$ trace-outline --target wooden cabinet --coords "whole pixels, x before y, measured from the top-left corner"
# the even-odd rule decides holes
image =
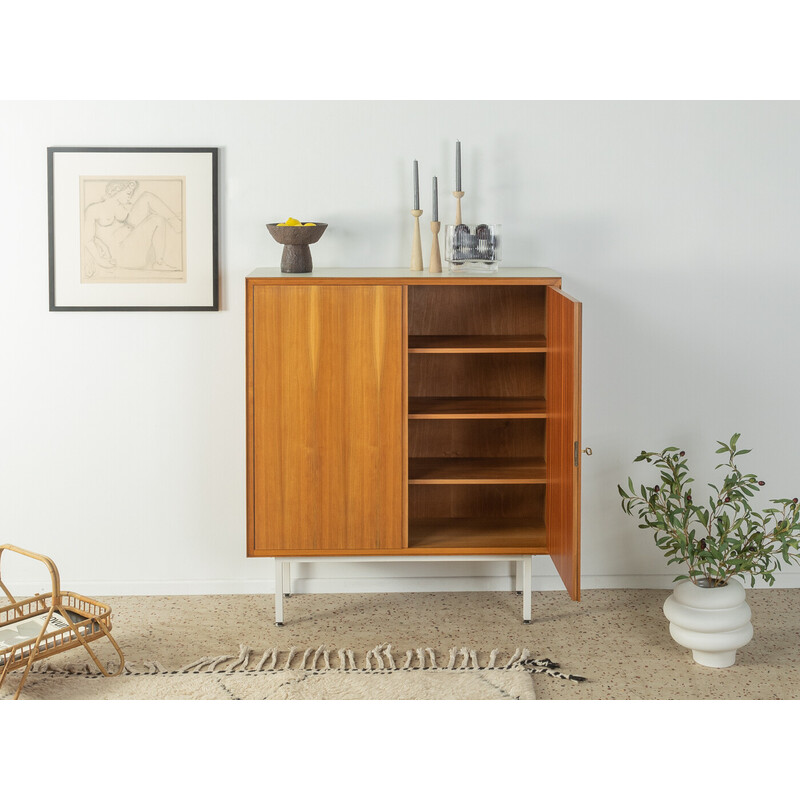
[[[457,276],[396,270],[325,270],[299,275],[264,269],[247,277],[247,410],[248,556],[276,556],[549,554],[573,599],[580,596],[580,377],[581,305],[561,291],[561,278],[546,269],[503,269],[491,276]]]

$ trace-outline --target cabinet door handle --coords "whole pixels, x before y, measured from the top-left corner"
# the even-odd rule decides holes
[[[591,456],[592,454],[592,448],[590,447],[584,448],[582,452],[586,454],[587,456]]]

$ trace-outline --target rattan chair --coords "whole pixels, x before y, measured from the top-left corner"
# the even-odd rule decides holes
[[[111,607],[76,593],[61,591],[58,568],[51,559],[9,544],[0,545],[0,562],[5,549],[45,563],[50,573],[52,584],[51,592],[17,600],[13,597],[0,577],[0,588],[11,603],[0,608],[0,633],[15,625],[15,642],[0,644],[0,688],[10,672],[24,668],[24,672],[13,698],[17,700],[33,663],[83,645],[104,677],[113,677],[122,673],[124,666],[124,655],[111,633]],[[116,672],[109,674],[88,644],[104,637],[109,640],[117,652],[120,663]],[[26,620],[31,624],[21,626]]]

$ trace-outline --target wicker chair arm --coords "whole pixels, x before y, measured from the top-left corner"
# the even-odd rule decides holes
[[[33,559],[40,561],[46,565],[50,573],[52,586],[52,595],[54,603],[60,603],[60,595],[61,593],[59,572],[53,560],[46,556],[29,551],[10,544],[0,545],[0,561],[2,558],[2,554],[5,549]],[[2,582],[2,574],[0,571],[0,586],[12,603],[16,602]]]

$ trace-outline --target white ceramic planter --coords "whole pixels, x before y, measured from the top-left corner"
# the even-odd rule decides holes
[[[725,586],[712,588],[699,586],[687,580],[680,583],[664,603],[664,612],[670,623],[670,633],[677,643],[692,650],[695,662],[708,667],[722,668],[734,665],[737,650],[750,642],[752,638],[751,611],[745,599],[745,589],[739,581],[732,580]]]

